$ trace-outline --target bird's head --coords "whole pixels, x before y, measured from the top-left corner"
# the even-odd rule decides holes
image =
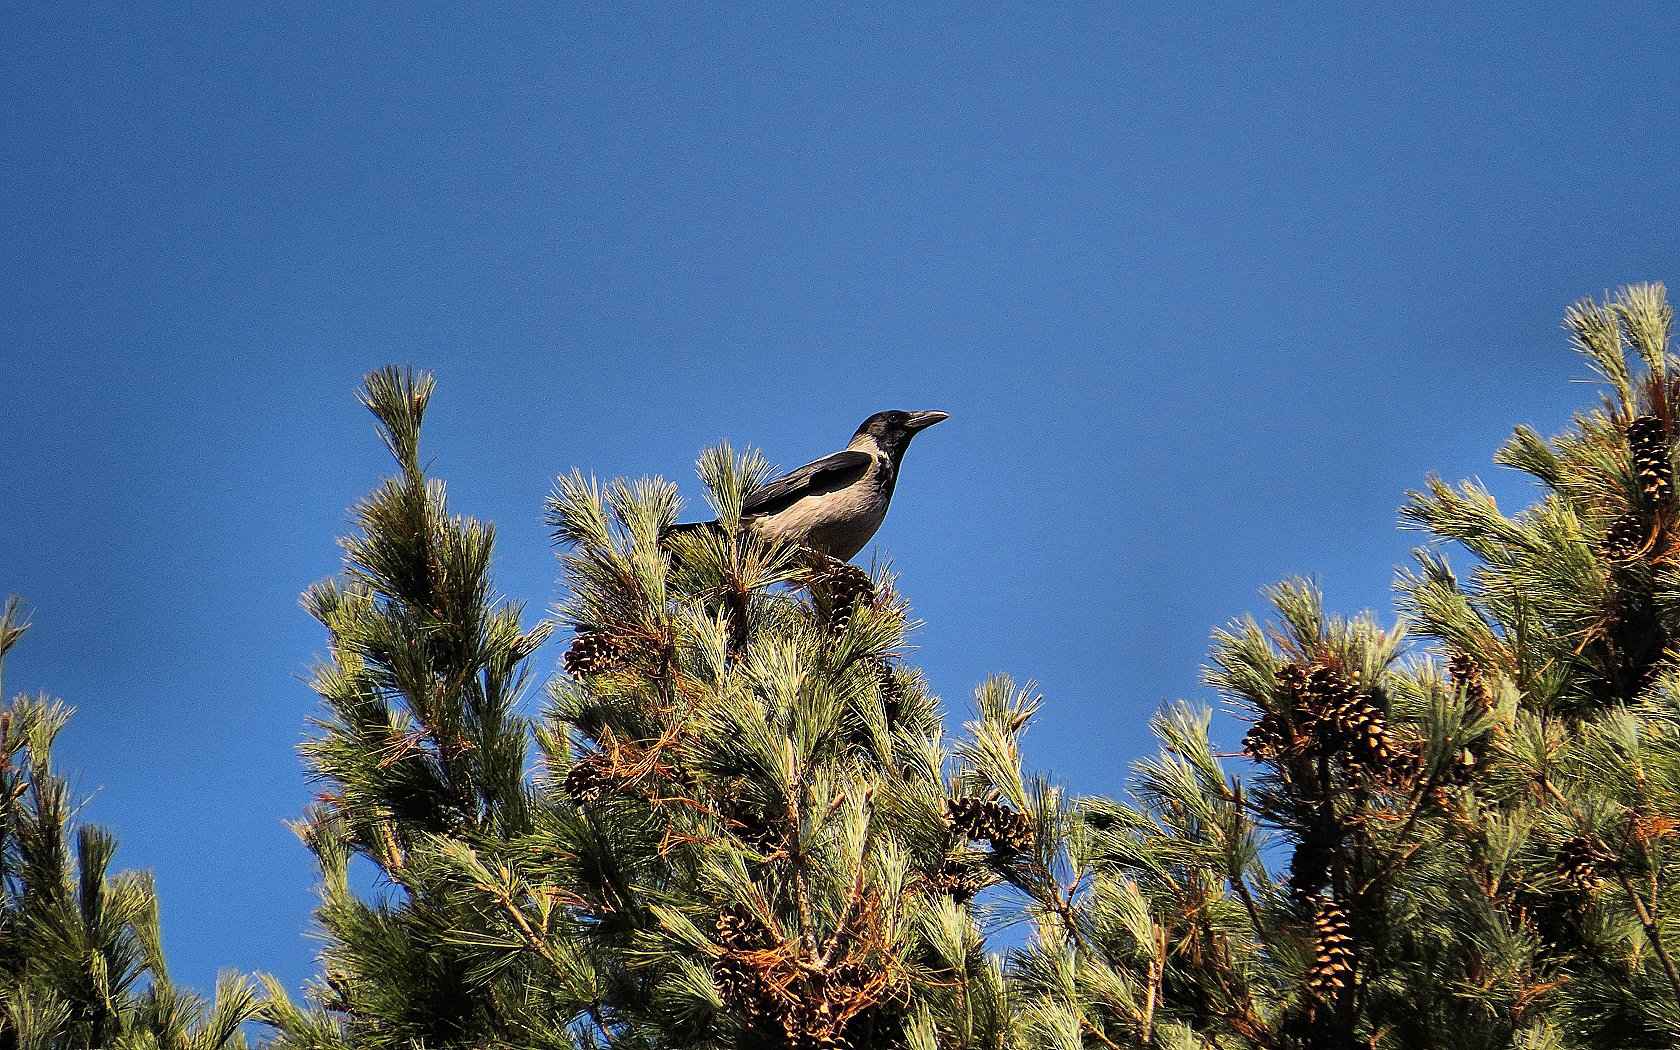
[[[948,414],[940,411],[908,411],[892,410],[875,413],[862,423],[854,435],[850,447],[855,448],[872,445],[896,463],[914,436],[921,431],[948,418]]]

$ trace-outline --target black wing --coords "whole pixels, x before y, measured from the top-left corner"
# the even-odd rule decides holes
[[[872,462],[870,454],[861,451],[845,450],[812,462],[774,480],[748,495],[743,504],[743,513],[751,515],[772,514],[791,505],[804,496],[828,492],[847,486],[862,477]]]

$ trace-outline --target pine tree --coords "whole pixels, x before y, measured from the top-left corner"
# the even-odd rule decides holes
[[[1680,404],[1680,379],[1668,347],[1672,313],[1660,285],[1636,285],[1603,304],[1583,300],[1564,319],[1572,341],[1610,388],[1600,408],[1578,414],[1568,431],[1549,441],[1520,426],[1496,459],[1536,478],[1543,499],[1520,515],[1506,516],[1480,486],[1432,483],[1405,507],[1405,519],[1467,549],[1476,561],[1468,578],[1455,575],[1439,555],[1424,552],[1402,582],[1402,603],[1424,633],[1508,681],[1514,700],[1511,724],[1493,739],[1489,767],[1477,776],[1480,816],[1460,829],[1476,868],[1484,908],[1532,954],[1549,990],[1540,1004],[1572,1045],[1668,1046],[1680,1039],[1680,975],[1670,917],[1679,903],[1670,841],[1680,824],[1680,752],[1673,725],[1680,695],[1673,641],[1680,628],[1680,582],[1672,468],[1675,410]]]
[[[1327,617],[1313,587],[1293,582],[1275,590],[1276,627],[1244,622],[1217,634],[1209,680],[1249,723],[1241,765],[1221,762],[1208,739],[1208,716],[1171,708],[1155,722],[1164,754],[1138,765],[1130,801],[1076,800],[1069,823],[1053,823],[1065,875],[1054,885],[1047,870],[1018,880],[1040,908],[1039,935],[1010,967],[1016,994],[1064,1044],[1290,1047],[1650,1047],[1674,1045],[1680,989],[1670,919],[1676,907],[1670,842],[1680,824],[1680,737],[1675,731],[1676,535],[1670,465],[1676,385],[1667,346],[1670,312],[1658,286],[1634,286],[1609,303],[1572,307],[1565,323],[1612,390],[1605,404],[1551,442],[1522,427],[1497,458],[1538,478],[1545,492],[1536,507],[1507,517],[1480,486],[1433,483],[1404,507],[1404,520],[1469,550],[1477,564],[1463,580],[1431,549],[1400,580],[1400,605],[1414,626],[1408,660],[1401,632]]]
[[[1500,459],[1536,473],[1555,493],[1528,514],[1508,520],[1479,489],[1437,485],[1408,504],[1406,518],[1470,549],[1482,562],[1467,588],[1432,551],[1401,582],[1402,606],[1441,649],[1400,663],[1404,634],[1326,616],[1315,588],[1297,581],[1275,589],[1276,628],[1247,621],[1217,635],[1209,680],[1249,724],[1241,766],[1221,762],[1210,743],[1208,716],[1172,707],[1155,722],[1164,754],[1137,766],[1131,800],[1083,799],[1038,821],[1049,847],[1010,872],[1037,919],[1036,937],[1008,968],[1024,1016],[1066,1045],[1205,1045],[1266,1047],[1666,1045],[1674,1038],[1665,842],[1675,829],[1672,705],[1667,666],[1672,502],[1666,307],[1657,288],[1635,287],[1607,307],[1577,306],[1568,322],[1620,396],[1550,445],[1522,429]],[[1637,382],[1622,362],[1624,337],[1647,364]],[[990,733],[1003,740],[1010,720],[995,716]]]
[[[402,472],[360,506],[362,535],[347,542],[349,582],[315,588],[306,603],[329,629],[333,653],[316,678],[329,712],[305,754],[328,790],[302,831],[326,873],[324,974],[311,1009],[276,1000],[269,1010],[283,1046],[739,1048],[1191,1048],[1291,1050],[1655,1047],[1680,1043],[1674,840],[1680,822],[1680,541],[1671,468],[1680,382],[1667,348],[1670,313],[1659,286],[1634,286],[1606,304],[1577,303],[1565,323],[1610,394],[1551,441],[1521,426],[1496,459],[1540,481],[1539,502],[1507,516],[1480,485],[1435,482],[1407,499],[1402,521],[1471,555],[1464,577],[1432,546],[1398,579],[1400,625],[1331,615],[1315,585],[1294,579],[1271,589],[1272,621],[1241,620],[1215,633],[1206,679],[1247,731],[1230,751],[1215,747],[1213,712],[1171,704],[1152,721],[1161,752],[1135,763],[1124,798],[1075,797],[1025,767],[1023,740],[1043,700],[1003,677],[983,683],[960,734],[944,736],[942,709],[904,657],[909,610],[895,580],[760,542],[741,527],[741,502],[770,472],[761,457],[714,448],[698,464],[719,530],[671,534],[680,506],[673,484],[562,477],[548,506],[566,581],[555,619],[571,635],[539,718],[514,714],[527,663],[548,628],[519,629],[517,608],[491,599],[488,527],[446,516],[441,485],[422,477],[416,451],[430,380],[387,370],[365,389]],[[368,904],[347,888],[350,857],[371,860],[394,887],[392,900]],[[1022,924],[1027,941],[1006,949],[993,933]]]
[[[75,807],[65,780],[53,769],[52,743],[72,714],[71,708],[46,696],[18,697],[0,705],[0,1048],[7,1050],[78,1050],[93,1047],[151,1050],[220,1050],[246,1047],[240,1026],[255,1016],[259,1002],[249,981],[231,973],[222,975],[213,1007],[170,981],[162,953],[157,896],[150,876],[136,872],[111,874],[116,839],[102,828],[73,820]],[[28,628],[15,598],[0,613],[0,665]]]
[[[553,816],[528,847],[548,871],[563,870],[604,993],[590,1035],[616,1046],[794,1048],[1001,1047],[1008,1023],[999,964],[985,957],[970,906],[999,850],[977,848],[951,815],[955,786],[945,782],[939,712],[914,674],[899,666],[907,614],[889,579],[820,561],[793,547],[768,547],[740,528],[740,503],[769,473],[761,457],[720,448],[703,455],[699,469],[722,529],[714,534],[670,536],[679,507],[674,486],[660,481],[599,485],[575,473],[561,479],[549,507],[570,588],[560,616],[576,633],[538,738],[543,755],[540,802]]]
[[[1217,633],[1209,680],[1252,725],[1244,744],[1249,767],[1222,762],[1210,739],[1211,713],[1170,706],[1153,722],[1164,751],[1135,767],[1131,800],[1086,798],[1050,808],[1040,819],[1050,841],[1011,874],[1036,916],[1035,940],[1013,958],[1009,973],[1034,1025],[1067,1033],[1064,1045],[1314,1047],[1511,1045],[1484,1011],[1444,992],[1465,976],[1442,962],[1452,941],[1438,903],[1420,888],[1427,872],[1450,865],[1438,842],[1445,817],[1437,788],[1458,754],[1478,740],[1483,728],[1465,720],[1445,681],[1429,664],[1410,669],[1395,663],[1404,636],[1369,620],[1329,618],[1315,589],[1299,580],[1273,590],[1280,623],[1270,631],[1249,620]],[[999,716],[991,733],[1002,734],[1013,721]]]
[[[577,996],[573,985],[549,980],[540,986],[516,963],[481,971],[476,960],[480,916],[461,897],[463,879],[488,879],[505,907],[516,910],[531,902],[526,888],[505,884],[473,859],[478,845],[500,846],[532,830],[534,815],[524,778],[530,727],[517,709],[528,680],[527,662],[549,633],[546,625],[523,629],[520,606],[497,599],[490,577],[494,528],[449,512],[444,486],[420,468],[420,429],[434,387],[431,377],[389,367],[368,375],[360,394],[399,470],[354,508],[360,532],[343,540],[345,578],[315,585],[303,597],[304,608],[327,628],[331,652],[312,677],[325,709],[302,753],[313,776],[324,785],[318,802],[294,828],[319,862],[323,879],[318,919],[326,945],[311,1007],[298,1006],[271,980],[268,1013],[282,1047],[532,1046],[521,1030],[531,999]],[[390,899],[371,903],[351,891],[349,866],[356,857],[370,863],[391,888]]]
[[[1020,787],[988,793],[980,826],[952,819],[972,785],[949,782],[939,709],[901,658],[908,615],[890,580],[761,543],[740,527],[740,503],[769,473],[763,458],[715,449],[699,465],[722,530],[675,539],[676,487],[660,480],[600,485],[575,474],[561,478],[549,508],[569,587],[558,617],[573,632],[542,719],[530,726],[514,714],[527,662],[548,629],[519,630],[517,607],[490,600],[490,528],[446,515],[442,487],[418,470],[419,433],[431,378],[389,370],[369,376],[363,393],[401,470],[357,508],[362,533],[346,541],[347,582],[313,587],[304,603],[329,630],[331,654],[314,678],[327,709],[304,755],[327,790],[299,830],[323,867],[323,972],[307,1006],[288,1002],[277,987],[268,1013],[280,1046],[1003,1047],[1011,1025],[1000,960],[986,954],[972,901],[1028,848],[1031,823]],[[351,892],[347,866],[354,855],[372,862],[393,887],[393,898],[374,904]],[[534,740],[538,762],[528,774],[522,744]]]

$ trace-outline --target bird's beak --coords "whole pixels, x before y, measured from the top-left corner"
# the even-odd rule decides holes
[[[911,431],[918,431],[932,426],[949,418],[949,414],[941,411],[921,411],[910,413],[906,425]]]

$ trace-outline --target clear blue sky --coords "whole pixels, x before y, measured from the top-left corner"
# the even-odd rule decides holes
[[[312,796],[293,751],[316,704],[300,678],[323,642],[295,595],[334,568],[348,507],[387,466],[352,390],[362,371],[396,360],[440,374],[427,451],[460,509],[500,524],[499,585],[538,616],[557,593],[540,504],[556,472],[666,473],[696,496],[692,457],[720,437],[758,445],[786,467],[839,447],[862,417],[883,407],[947,409],[954,418],[918,441],[875,553],[893,558],[922,617],[920,659],[955,710],[989,671],[1039,679],[1050,697],[1030,757],[1079,790],[1117,790],[1161,700],[1194,695],[1209,627],[1259,606],[1258,588],[1288,573],[1317,573],[1338,608],[1388,607],[1391,570],[1417,538],[1395,530],[1395,506],[1428,472],[1485,473],[1512,502],[1528,490],[1488,467],[1488,455],[1517,420],[1554,430],[1590,393],[1557,325],[1566,302],[1633,279],[1680,279],[1680,69],[1674,4],[1465,12],[1459,4],[1343,13],[1338,5],[870,8],[792,15],[791,7],[378,5],[75,5],[7,4],[0,23],[0,587],[32,601],[36,628],[8,665],[8,687],[51,690],[79,707],[61,758],[121,841],[120,863],[156,870],[177,977],[204,987],[219,965],[272,970],[293,985],[311,971],[312,865],[282,824]]]

